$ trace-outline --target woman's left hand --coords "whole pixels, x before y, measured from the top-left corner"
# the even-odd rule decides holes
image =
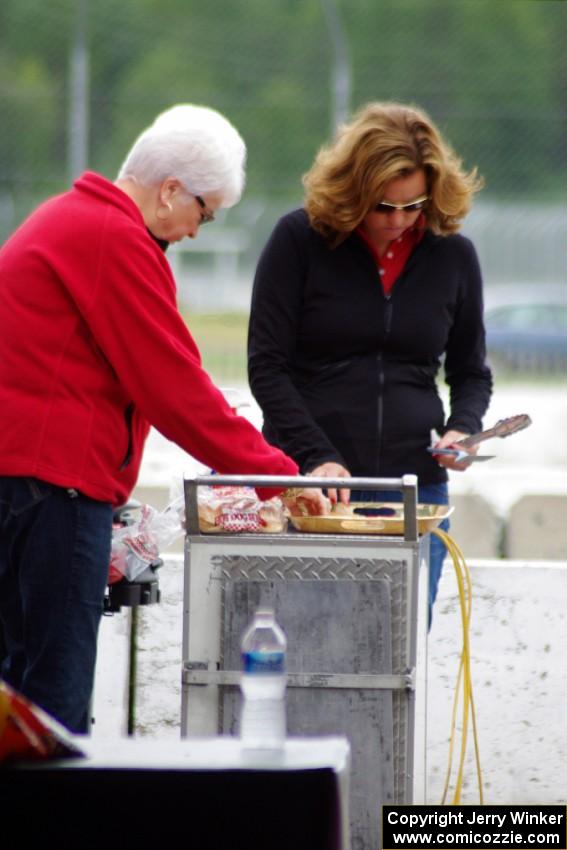
[[[434,448],[449,448],[453,449],[464,450],[471,455],[475,455],[478,450],[478,445],[468,447],[464,447],[458,443],[470,434],[454,430],[450,430],[445,433],[435,445]],[[456,471],[465,471],[470,467],[470,462],[465,459],[459,462],[453,457],[449,455],[436,455],[433,452],[433,456],[437,461],[440,466]]]

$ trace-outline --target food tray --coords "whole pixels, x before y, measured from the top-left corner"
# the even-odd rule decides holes
[[[347,506],[352,513],[346,514],[332,514],[320,516],[291,516],[290,521],[298,531],[310,533],[333,534],[351,534],[404,535],[404,509],[402,503],[376,502],[357,502]],[[418,532],[424,534],[439,526],[439,524],[453,512],[454,508],[447,505],[417,504],[417,518]],[[369,511],[367,516],[359,511]]]

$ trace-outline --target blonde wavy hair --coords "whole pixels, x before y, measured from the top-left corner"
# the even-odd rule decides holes
[[[426,176],[429,199],[425,212],[427,227],[436,234],[447,235],[458,230],[471,205],[473,196],[484,185],[475,168],[465,172],[462,163],[426,113],[421,109],[393,102],[368,104],[359,110],[350,122],[341,126],[331,144],[320,149],[310,170],[304,175],[305,205],[312,227],[326,238],[333,247],[339,244],[358,226],[376,203],[383,199],[385,186],[390,181],[423,168]]]

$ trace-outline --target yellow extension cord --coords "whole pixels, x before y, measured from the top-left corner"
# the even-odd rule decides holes
[[[463,634],[463,643],[453,704],[447,774],[441,804],[446,804],[451,776],[456,734],[457,716],[459,704],[459,693],[462,687],[462,712],[460,756],[453,797],[450,805],[460,805],[468,734],[469,714],[472,720],[475,757],[480,803],[484,803],[483,787],[470,665],[469,629],[472,604],[472,584],[469,570],[462,552],[453,539],[445,532],[439,529],[431,531],[445,544],[452,559],[457,579]]]

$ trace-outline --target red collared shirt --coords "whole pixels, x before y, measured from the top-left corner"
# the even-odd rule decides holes
[[[387,251],[380,257],[375,244],[360,225],[356,231],[370,250],[377,266],[384,293],[389,294],[394,284],[402,272],[409,257],[414,249],[423,237],[426,226],[425,216],[421,214],[413,226],[409,228],[397,239],[389,244]]]

